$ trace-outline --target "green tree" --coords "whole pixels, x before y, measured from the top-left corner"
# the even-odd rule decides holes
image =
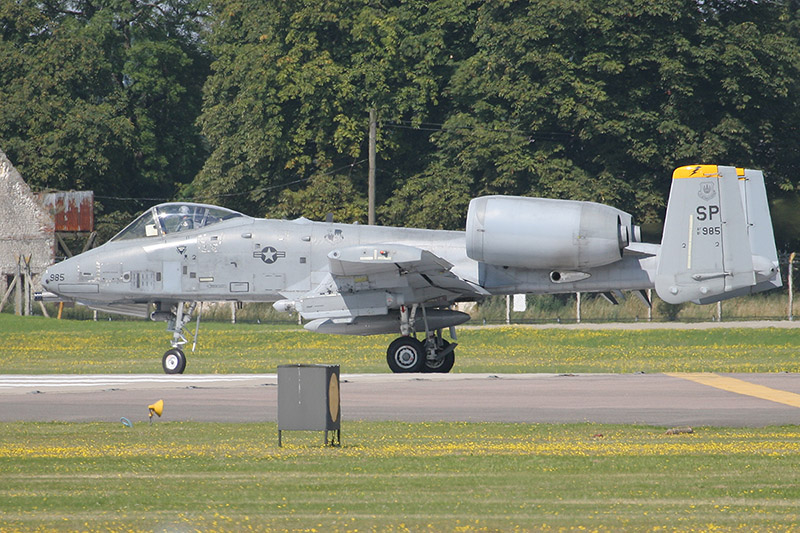
[[[301,197],[325,196],[329,180],[310,179],[345,167],[335,180],[351,180],[355,195],[340,201],[363,201],[366,178],[367,128],[368,108],[375,107],[382,125],[378,138],[380,198],[390,195],[395,181],[417,172],[423,167],[425,154],[430,151],[429,140],[406,127],[442,117],[440,94],[464,49],[473,12],[461,2],[389,2],[376,4],[353,0],[287,2],[251,0],[218,0],[214,2],[209,41],[215,60],[205,88],[204,112],[200,120],[213,151],[192,187],[210,201],[220,201],[244,210],[266,213],[287,187],[307,189]],[[339,206],[348,213],[365,213],[364,207]],[[281,210],[296,217],[304,212],[286,212],[288,196],[284,193]],[[292,203],[299,209],[308,204]]]
[[[257,214],[320,218],[332,211],[338,220],[365,221],[367,120],[370,107],[378,111],[378,214],[380,223],[462,229],[469,199],[482,194],[515,194],[602,201],[632,212],[640,222],[660,220],[674,167],[699,162],[764,168],[771,193],[797,194],[800,159],[800,12],[793,3],[716,0],[527,0],[391,0],[379,3],[360,0],[207,0],[208,15],[203,0],[0,0],[0,145],[35,188],[94,189],[108,211],[140,209],[141,205],[112,200],[117,197],[201,199]]]
[[[351,180],[345,175],[317,174],[311,179],[311,183],[306,187],[296,191],[288,188],[282,190],[279,196],[277,205],[265,214],[272,218],[293,218],[301,215],[314,220],[324,220],[328,214],[332,214],[335,221],[347,223],[361,222],[367,218],[367,202],[363,195],[356,190]]]
[[[773,180],[790,189],[798,181],[789,170],[797,155],[795,131],[797,106],[798,53],[797,38],[790,33],[784,6],[771,3],[703,3],[690,0],[645,1],[545,0],[534,2],[510,1],[481,3],[473,37],[476,52],[460,64],[444,93],[456,104],[433,139],[436,148],[426,169],[399,187],[386,209],[387,218],[400,221],[416,204],[413,225],[460,227],[469,198],[481,194],[518,194],[600,201],[631,211],[645,222],[661,218],[672,171],[678,165],[702,162],[756,166],[767,170]],[[438,203],[428,184],[455,197]],[[417,205],[420,194],[430,197]]]
[[[151,3],[138,0],[53,0],[45,1],[22,0],[0,3],[0,144],[29,183],[36,189],[92,189],[108,209],[138,210],[141,206],[113,201],[117,197],[172,197],[178,183],[191,181],[206,157],[196,122],[201,103],[200,93],[208,63],[196,39],[200,15],[189,0],[173,0]]]

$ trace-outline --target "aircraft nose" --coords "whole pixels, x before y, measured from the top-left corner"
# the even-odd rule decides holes
[[[42,279],[42,286],[49,291],[54,292],[58,289],[58,281],[64,281],[65,276],[62,265],[54,264],[47,268],[43,274]]]

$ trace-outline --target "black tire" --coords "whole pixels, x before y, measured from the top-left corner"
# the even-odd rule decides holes
[[[447,354],[440,362],[431,361],[426,359],[423,371],[427,373],[449,373],[453,367],[455,362],[455,353],[454,350]],[[442,345],[441,350],[446,349],[450,344],[447,340],[442,340]]]
[[[413,337],[399,337],[390,344],[387,353],[387,362],[393,373],[412,373],[421,372],[424,367],[426,358],[424,348],[422,343]]]
[[[163,369],[166,374],[181,374],[184,372],[186,364],[186,358],[184,353],[179,348],[174,348],[167,351],[162,358],[162,365]]]

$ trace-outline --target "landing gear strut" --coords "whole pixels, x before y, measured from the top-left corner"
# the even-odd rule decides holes
[[[162,366],[165,373],[170,374],[183,374],[186,364],[186,357],[182,349],[188,341],[184,334],[184,328],[191,320],[198,302],[191,302],[186,306],[185,302],[179,302],[168,311],[162,311],[160,302],[156,310],[151,316],[151,320],[163,320],[167,322],[167,330],[173,334],[171,342],[172,348],[165,353],[162,358]],[[193,352],[196,345],[199,328],[199,315],[198,313],[197,326],[194,333],[192,350]]]
[[[454,350],[456,345],[452,344],[445,340],[440,338],[439,343],[434,349],[434,356],[432,359],[429,355],[426,359],[424,367],[424,372],[435,373],[448,373],[453,368],[455,360],[455,354]]]

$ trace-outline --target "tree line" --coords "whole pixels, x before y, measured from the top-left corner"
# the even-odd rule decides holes
[[[324,218],[329,211],[341,222],[366,222],[368,109],[378,112],[377,217],[381,224],[462,229],[469,199],[482,194],[515,194],[598,201],[622,208],[644,223],[657,223],[663,215],[673,168],[700,162],[763,168],[779,224],[779,246],[793,246],[800,156],[800,52],[798,4],[788,1],[706,0],[493,0],[314,0],[0,0],[0,146],[34,189],[94,189],[105,233],[114,231],[133,214],[161,200],[182,199],[216,203],[257,216]]]

